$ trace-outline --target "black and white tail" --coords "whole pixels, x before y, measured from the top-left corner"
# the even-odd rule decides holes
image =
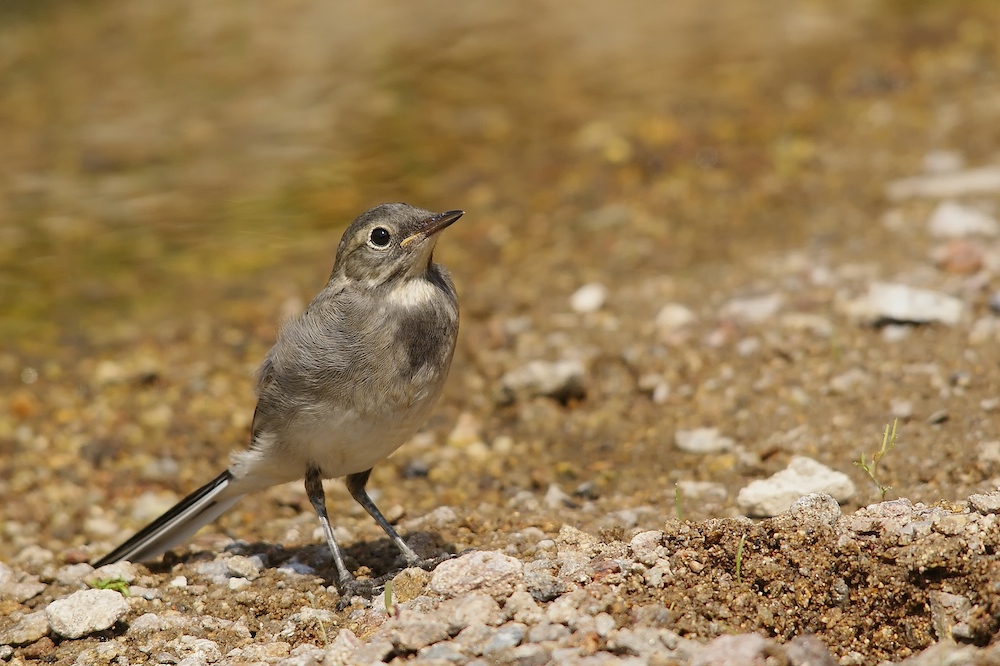
[[[238,488],[231,473],[227,470],[210,482],[193,492],[109,554],[94,563],[94,568],[124,560],[139,562],[155,558],[194,535],[201,527],[213,521],[237,502],[247,491]]]

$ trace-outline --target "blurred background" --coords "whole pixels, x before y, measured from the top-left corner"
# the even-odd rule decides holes
[[[816,263],[877,261],[890,268],[918,252],[907,238],[881,226],[886,181],[917,172],[929,150],[956,150],[972,165],[996,159],[999,127],[997,4],[987,2],[831,0],[558,2],[551,0],[332,3],[315,1],[5,0],[0,6],[0,485],[6,499],[3,556],[43,534],[55,546],[113,540],[219,470],[229,450],[243,446],[253,409],[251,376],[283,318],[297,313],[325,281],[342,228],[371,204],[400,200],[431,209],[463,208],[467,216],[443,237],[436,257],[452,269],[464,305],[462,340],[448,394],[425,440],[375,476],[393,501],[418,514],[443,502],[502,502],[522,490],[541,493],[555,481],[585,497],[632,492],[635,502],[660,502],[680,475],[735,483],[739,460],[710,469],[666,451],[675,426],[719,425],[751,447],[776,431],[807,423],[827,427],[830,407],[788,404],[779,390],[749,418],[725,421],[768,390],[749,386],[716,402],[691,398],[728,353],[679,343],[668,353],[652,342],[652,319],[668,299],[699,305],[758,285],[775,254],[797,248]],[[570,349],[587,358],[591,384],[583,402],[532,401],[512,408],[494,404],[494,383],[511,366]],[[860,399],[822,446],[843,446],[833,459],[849,471],[861,425],[879,436],[886,404]],[[608,317],[581,323],[558,317],[575,289],[594,280],[609,288]],[[662,370],[674,386],[696,387],[661,406],[640,390],[636,367]],[[478,445],[475,464],[430,452],[446,437],[461,451],[465,437]],[[863,349],[868,343],[846,332],[836,344]],[[247,515],[274,505],[252,499]],[[828,359],[831,344],[822,341],[814,354]],[[722,375],[742,373],[737,358]]]

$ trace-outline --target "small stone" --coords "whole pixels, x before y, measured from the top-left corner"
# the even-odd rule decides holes
[[[629,545],[636,559],[643,564],[647,566],[652,566],[666,554],[663,548],[663,542],[664,532],[657,530],[640,532],[632,538]]]
[[[504,605],[503,612],[507,619],[523,623],[527,625],[533,625],[541,621],[544,616],[544,612],[530,593],[525,590],[516,590],[506,601]]]
[[[476,591],[481,591],[497,599],[508,597],[523,579],[523,566],[519,560],[498,552],[479,551],[466,554],[442,563],[434,570],[430,584],[431,591],[446,597],[454,597]]]
[[[409,601],[422,595],[426,590],[431,577],[431,573],[417,567],[408,567],[394,577],[392,583],[392,593],[396,601],[401,602]]]
[[[838,663],[824,643],[817,636],[808,634],[797,636],[783,646],[791,666],[837,666]]]
[[[951,241],[944,245],[936,248],[931,252],[931,257],[938,269],[950,274],[961,275],[974,275],[982,269],[984,264],[984,252],[980,247],[966,240],[958,239]]]
[[[786,510],[798,499],[811,493],[827,493],[839,502],[847,501],[855,492],[854,484],[847,475],[833,470],[812,459],[801,456],[795,456],[790,461],[788,467],[765,480],[758,480],[741,489],[736,501],[746,515],[758,517],[774,516]]]
[[[235,555],[225,559],[225,564],[227,572],[230,576],[247,579],[249,582],[259,577],[264,567],[262,559],[258,556],[250,557]]]
[[[723,635],[716,638],[705,645],[703,650],[698,653],[691,662],[691,666],[745,666],[753,664],[764,664],[770,653],[773,649],[774,643],[756,634],[739,634],[737,635]]]
[[[55,650],[55,644],[53,640],[46,636],[33,643],[25,646],[21,650],[22,656],[28,659],[35,660],[39,660],[54,654]]]
[[[112,590],[90,589],[76,592],[68,597],[53,601],[45,610],[51,629],[56,633],[67,638],[77,638],[108,629],[124,616],[128,609],[128,604],[122,595]]]
[[[17,571],[0,562],[0,600],[10,600],[22,603],[40,594],[45,590],[45,585],[41,583],[38,577]]]
[[[436,615],[447,619],[450,634],[457,634],[468,626],[478,624],[493,626],[499,625],[503,620],[503,614],[498,603],[489,595],[479,592],[475,592],[464,596],[448,600],[441,604]]]
[[[71,586],[80,584],[86,579],[92,578],[95,570],[89,563],[79,563],[60,567],[57,571],[55,577],[55,581],[62,585]]]
[[[450,641],[444,641],[427,646],[418,651],[418,663],[452,663],[457,664],[468,662],[468,656],[462,653],[454,643]]]
[[[855,307],[854,312],[875,324],[894,323],[908,323],[912,324],[935,323],[954,325],[959,322],[964,310],[963,303],[958,299],[948,295],[930,290],[914,288],[903,284],[877,282],[870,285],[866,299],[862,299]]]
[[[37,611],[23,616],[14,624],[0,631],[0,644],[18,646],[33,643],[48,635],[50,627],[45,611]]]
[[[566,591],[566,587],[563,581],[549,573],[541,571],[530,571],[525,576],[525,580],[526,588],[529,593],[537,602],[542,603],[552,601],[561,595]]]
[[[720,503],[725,501],[728,495],[728,492],[724,484],[706,481],[680,480],[676,484],[682,500],[687,499],[693,499],[703,502],[713,502]]]
[[[348,658],[364,645],[362,641],[349,629],[344,628],[339,631],[334,639],[326,649],[326,663],[335,664],[348,663]]]
[[[510,404],[520,400],[538,396],[550,397],[562,401],[583,398],[586,394],[584,383],[585,371],[581,362],[576,360],[567,360],[552,362],[536,360],[509,372],[501,377],[495,399],[500,404]]]
[[[595,312],[603,307],[608,295],[608,289],[603,284],[597,283],[589,283],[582,286],[573,293],[570,298],[570,306],[574,312],[583,314]]]
[[[613,617],[609,613],[603,612],[598,614],[594,617],[595,625],[595,629],[598,635],[602,637],[607,637],[616,627],[616,623]]]
[[[972,235],[995,236],[1000,234],[1000,222],[988,215],[976,209],[951,201],[944,201],[939,204],[932,214],[928,222],[928,231],[933,236],[951,238],[962,238]]]
[[[671,333],[692,324],[696,320],[696,316],[692,310],[682,304],[674,303],[668,303],[660,309],[654,320],[656,328],[664,333]]]
[[[544,498],[544,502],[545,506],[551,509],[559,509],[576,507],[577,505],[569,495],[561,489],[558,485],[553,483],[549,487]]]
[[[500,659],[501,663],[513,666],[541,666],[551,663],[555,663],[552,658],[552,653],[547,647],[535,644],[527,644],[517,646],[509,650],[504,655],[497,655]]]
[[[926,418],[927,423],[931,425],[935,425],[943,423],[948,420],[949,414],[947,410],[942,409],[934,412]]]
[[[953,640],[957,637],[953,635],[956,625],[967,624],[972,610],[972,603],[967,597],[940,591],[931,591],[929,597],[932,624],[939,640]]]
[[[216,642],[190,635],[183,635],[164,644],[166,648],[181,658],[181,664],[191,659],[191,664],[204,663],[213,663],[221,660],[222,656],[221,650]]]
[[[696,428],[698,429],[676,431],[674,439],[676,447],[685,452],[697,454],[709,454],[725,452],[733,448],[735,442],[730,438],[720,435],[718,428]]]
[[[227,585],[229,589],[233,591],[237,591],[245,588],[253,584],[252,583],[251,580],[245,578],[233,577],[228,579]]]
[[[485,645],[482,652],[485,655],[499,652],[505,649],[512,648],[520,644],[528,630],[525,625],[518,623],[509,623],[497,629],[493,636]]]
[[[970,507],[975,511],[980,514],[986,515],[991,514],[1000,514],[1000,491],[995,491],[988,493],[971,495],[968,499]]]
[[[788,512],[796,521],[802,524],[816,523],[831,527],[835,526],[842,513],[839,502],[827,493],[812,493],[799,498],[790,506]]]
[[[138,574],[135,565],[130,562],[122,561],[103,566],[95,570],[94,575],[100,579],[120,579],[130,584],[134,583]]]
[[[912,401],[900,399],[892,399],[890,402],[890,414],[894,419],[907,420],[913,417],[914,410],[914,406]]]
[[[865,371],[860,368],[851,368],[851,369],[832,378],[829,383],[830,392],[836,395],[846,395],[852,392],[857,388],[864,385],[871,383],[871,377]]]
[[[782,306],[784,299],[780,293],[776,292],[753,297],[732,299],[723,306],[720,312],[721,317],[744,323],[759,323],[774,317]]]
[[[962,155],[956,151],[940,150],[932,150],[925,154],[922,161],[924,171],[929,174],[940,174],[953,172],[957,172],[965,166],[965,161]]]
[[[396,649],[405,652],[415,652],[424,647],[447,639],[450,635],[448,626],[445,622],[421,619],[411,619],[398,622],[389,634],[389,638]]]
[[[975,194],[988,194],[1000,191],[1000,167],[989,166],[971,169],[930,174],[901,179],[890,182],[886,189],[887,196],[894,201],[917,197],[936,198],[945,198],[958,197]]]

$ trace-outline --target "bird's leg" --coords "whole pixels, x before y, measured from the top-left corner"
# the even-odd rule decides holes
[[[328,516],[325,501],[325,497],[320,470],[314,466],[310,466],[307,470],[305,477],[305,487],[308,497],[318,516],[323,529],[336,566],[341,590],[348,589],[355,580],[353,576],[347,568],[344,559],[342,551],[336,541]]]
[[[372,469],[346,476],[346,485],[351,495],[379,525],[400,550],[409,565],[414,565],[420,563],[421,559],[403,540],[377,507],[368,494],[365,488]]]

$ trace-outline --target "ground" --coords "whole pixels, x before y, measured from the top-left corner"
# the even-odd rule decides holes
[[[965,499],[1000,485],[1000,362],[995,324],[1000,248],[991,234],[949,239],[930,233],[927,222],[946,198],[988,216],[998,211],[998,188],[907,196],[892,185],[907,177],[993,166],[999,149],[998,8],[991,3],[882,2],[770,2],[578,4],[571,14],[556,2],[370,4],[349,7],[301,0],[259,5],[106,1],[73,4],[9,2],[0,7],[0,131],[0,336],[0,560],[29,572],[97,557],[225,466],[229,452],[245,444],[253,411],[252,375],[283,319],[298,312],[326,279],[341,230],[370,204],[396,200],[467,215],[442,236],[435,258],[451,270],[463,305],[460,342],[444,398],[427,427],[372,474],[378,503],[429,551],[497,550],[531,562],[533,541],[555,539],[567,525],[623,550],[640,531],[661,530],[671,558],[701,563],[697,572],[675,560],[669,584],[654,587],[644,575],[618,572],[608,611],[620,626],[652,623],[699,640],[753,631],[782,642],[813,633],[844,663],[905,659],[938,640],[929,606],[935,591],[966,596],[974,607],[970,644],[990,645],[998,625],[996,526],[980,522],[980,543],[935,527],[934,567],[918,563],[927,553],[883,534],[863,548],[844,524],[800,531],[776,519],[748,524],[736,499],[740,489],[805,455],[849,476],[856,486],[840,520],[886,496],[968,516]],[[275,566],[297,553],[330,575],[302,487],[286,486],[249,497],[191,545],[140,576],[141,586],[163,590],[159,602],[185,612],[190,606],[168,582],[237,539],[259,547]],[[214,590],[194,613],[235,620],[247,609],[278,624],[303,606],[333,609],[338,594],[266,569],[251,591]],[[901,324],[858,315],[855,307],[876,282],[900,283],[954,296],[962,306],[957,321]],[[328,500],[353,564],[381,574],[395,566],[390,545],[339,484],[332,483]],[[580,362],[578,386],[554,396],[504,393],[504,375],[537,360]],[[695,455],[675,448],[676,431],[713,427],[734,443],[724,451]],[[871,479],[853,462],[875,453],[894,419],[899,440]],[[3,614],[35,610],[77,588],[53,582],[43,595],[3,606]],[[572,304],[574,292],[594,282],[606,290],[595,309]],[[67,664],[94,638],[51,645]],[[455,520],[420,523],[438,507],[451,507]],[[741,542],[747,574],[731,578]],[[667,608],[654,622],[634,609]],[[758,296],[775,308],[745,313]],[[280,581],[281,595],[261,593]]]

